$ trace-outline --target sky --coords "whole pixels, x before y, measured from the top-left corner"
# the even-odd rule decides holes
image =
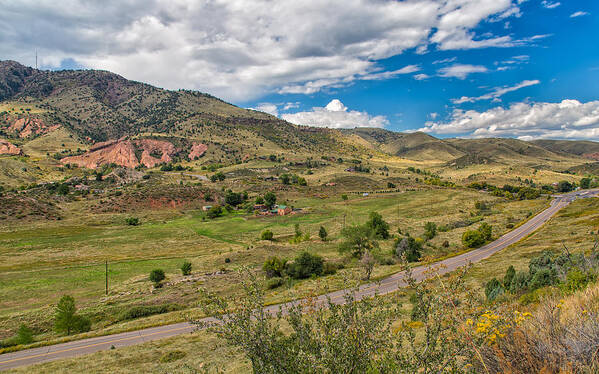
[[[138,0],[118,1],[64,0],[0,0],[0,60],[10,59],[34,67],[36,49],[41,69],[102,69],[168,89],[193,89],[211,94],[239,106],[268,112],[294,124],[335,128],[378,127],[400,132],[423,131],[438,137],[513,137],[526,140],[539,138],[599,140],[599,1],[591,0],[257,0]]]

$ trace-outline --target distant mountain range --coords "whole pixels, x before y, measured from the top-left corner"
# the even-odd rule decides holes
[[[542,140],[529,142],[513,139],[439,139],[424,133],[399,133],[382,129],[362,128],[339,130],[294,125],[266,113],[237,107],[207,94],[188,90],[170,91],[126,79],[110,72],[90,70],[40,71],[11,61],[0,61],[0,136],[5,148],[17,153],[11,146],[24,148],[27,155],[27,142],[47,138],[57,142],[57,136],[49,134],[60,128],[64,132],[62,136],[77,140],[79,152],[67,156],[85,158],[84,151],[99,142],[131,141],[123,148],[121,143],[113,153],[117,156],[95,157],[93,162],[81,161],[83,166],[94,166],[107,162],[119,162],[119,156],[128,167],[141,162],[142,156],[153,165],[178,154],[193,155],[192,148],[204,144],[209,150],[220,147],[225,154],[233,152],[236,159],[269,152],[295,152],[318,155],[335,154],[359,157],[363,155],[393,156],[419,161],[427,161],[457,167],[475,164],[519,162],[531,165],[568,160],[582,164],[599,159],[599,143],[588,141],[564,141]],[[144,138],[165,141],[173,145],[149,146]],[[128,157],[122,157],[122,152],[128,152]],[[44,149],[39,143],[36,149]]]

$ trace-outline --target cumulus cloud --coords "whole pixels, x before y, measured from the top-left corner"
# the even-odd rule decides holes
[[[497,87],[493,88],[490,92],[484,95],[476,97],[468,97],[464,96],[458,99],[452,99],[453,104],[460,104],[468,102],[471,103],[478,101],[486,100],[501,101],[500,97],[508,93],[527,87],[539,84],[541,82],[538,80],[525,80],[513,86],[507,86]]]
[[[582,103],[576,100],[565,100],[555,103],[527,103],[523,102],[514,104],[508,108],[498,107],[482,112],[471,110],[466,111],[458,109],[454,110],[448,122],[428,121],[420,131],[439,134],[453,134],[457,135],[468,134],[473,137],[517,137],[524,140],[539,138],[588,139],[599,140],[599,101],[593,101]]]
[[[260,103],[254,108],[248,108],[255,110],[267,113],[276,116],[279,114],[277,105],[272,103]]]
[[[284,114],[280,117],[287,121],[295,124],[319,127],[340,128],[371,127],[383,128],[389,123],[385,116],[372,116],[365,112],[350,110],[338,99],[334,99],[325,107],[315,107],[310,111],[301,112],[290,114]]]
[[[57,1],[43,0],[23,0],[18,2],[2,1],[0,44],[0,56],[33,65],[33,50],[37,49],[43,66],[59,66],[63,60],[70,58],[85,67],[110,70],[132,79],[149,82],[167,88],[186,88],[206,91],[229,100],[251,100],[270,92],[308,94],[349,84],[356,79],[389,79],[405,73],[398,71],[382,72],[377,62],[414,48],[424,54],[429,47],[445,50],[491,47],[506,47],[528,42],[514,39],[509,35],[487,36],[476,35],[477,25],[490,18],[514,17],[519,14],[515,0],[423,0],[401,1],[333,0],[329,1],[311,0],[300,1],[290,0],[221,0],[205,1],[183,0],[132,0],[125,2],[114,0],[96,2],[84,0]]]
[[[489,70],[484,66],[479,65],[461,64],[455,64],[450,66],[442,68],[438,70],[438,75],[442,77],[448,77],[446,78],[453,77],[458,78],[464,80],[469,74],[476,73],[484,73]]]
[[[570,15],[570,18],[574,18],[588,15],[590,14],[587,12],[582,11],[578,11]]]

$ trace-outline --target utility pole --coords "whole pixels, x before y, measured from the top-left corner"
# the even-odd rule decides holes
[[[105,294],[108,295],[108,262],[106,259],[105,264]]]

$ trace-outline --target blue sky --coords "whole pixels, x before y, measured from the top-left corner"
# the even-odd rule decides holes
[[[93,68],[109,70],[129,78],[172,89],[195,89],[213,94],[239,106],[267,111],[296,124],[335,127],[375,126],[397,131],[421,130],[440,137],[464,136],[473,137],[563,138],[599,140],[599,2],[584,0],[410,0],[400,1],[330,0],[278,1],[254,0],[176,1],[106,1],[101,4],[72,0],[68,6],[49,1],[0,1],[3,11],[0,15],[0,56],[30,65],[34,64],[33,50],[38,49],[42,68]],[[24,30],[23,23],[33,26]]]

